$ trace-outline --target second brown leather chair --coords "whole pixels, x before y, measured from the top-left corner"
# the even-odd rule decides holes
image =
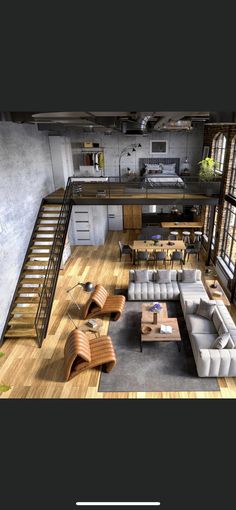
[[[118,320],[120,317],[125,305],[126,296],[120,295],[112,295],[108,293],[104,287],[99,283],[95,288],[83,310],[83,319],[93,318],[102,315],[110,314],[111,320]]]

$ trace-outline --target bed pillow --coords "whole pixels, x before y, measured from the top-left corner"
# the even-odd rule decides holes
[[[162,172],[162,164],[158,163],[154,164],[155,163],[151,164],[145,164],[144,166],[146,171],[153,170],[161,170]]]
[[[176,173],[176,165],[175,163],[173,164],[163,164],[162,173],[166,175],[175,175]]]

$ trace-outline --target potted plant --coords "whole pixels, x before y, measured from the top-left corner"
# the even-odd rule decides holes
[[[10,388],[11,387],[0,382],[0,394],[9,390]],[[4,354],[5,353],[0,352],[0,356],[1,358]]]
[[[207,182],[212,183],[208,186],[204,187],[204,190],[207,195],[212,195],[213,193],[217,193],[219,192],[220,184],[214,182],[214,183],[211,181],[215,181],[216,177],[217,177],[215,172],[219,167],[219,163],[212,158],[210,157],[205,157],[203,160],[199,161],[200,168],[199,175],[199,179],[204,182]]]

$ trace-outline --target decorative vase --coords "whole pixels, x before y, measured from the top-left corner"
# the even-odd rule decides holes
[[[158,320],[158,314],[159,313],[155,312],[153,314],[153,324],[157,324]]]

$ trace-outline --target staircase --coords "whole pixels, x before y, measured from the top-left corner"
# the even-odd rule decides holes
[[[71,212],[70,187],[69,181],[63,197],[58,203],[49,203],[51,198],[46,198],[42,200],[33,230],[14,295],[11,304],[3,333],[1,339],[0,345],[7,339],[31,338],[35,339],[40,348],[46,335],[62,256]]]

